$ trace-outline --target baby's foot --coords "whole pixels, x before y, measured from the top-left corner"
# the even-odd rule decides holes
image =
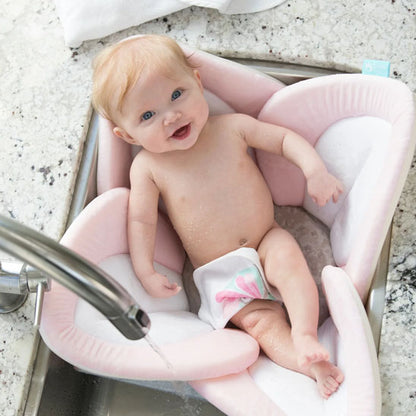
[[[306,369],[310,367],[313,363],[321,361],[329,361],[329,354],[327,350],[320,344],[316,337],[310,335],[306,335],[302,334],[298,335],[293,334],[292,337],[295,349],[297,353],[298,357],[298,364],[301,369]]]
[[[337,390],[339,386],[344,380],[344,376],[340,369],[328,361],[320,361],[312,364],[310,368],[310,372],[315,379],[317,383],[318,390],[323,398],[327,399]]]

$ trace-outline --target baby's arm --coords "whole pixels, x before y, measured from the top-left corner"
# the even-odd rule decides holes
[[[170,283],[167,277],[156,272],[153,265],[155,240],[158,214],[158,203],[159,191],[156,185],[151,178],[146,168],[138,163],[133,163],[131,170],[131,188],[128,213],[128,237],[130,253],[134,269],[145,290],[152,296],[157,297],[169,297],[178,293],[181,288],[175,283]]]
[[[307,189],[314,202],[321,206],[325,205],[331,198],[335,203],[339,199],[339,194],[343,192],[343,187],[340,181],[328,172],[324,163],[314,148],[308,141],[298,134],[293,131],[277,125],[261,122],[251,117],[243,115],[237,115],[239,128],[243,128],[242,132],[248,145],[252,147],[257,148],[283,156],[301,169],[307,181]]]

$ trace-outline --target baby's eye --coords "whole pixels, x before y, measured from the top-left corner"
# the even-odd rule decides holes
[[[146,121],[150,119],[155,113],[156,112],[150,111],[146,111],[146,112],[142,114],[141,119],[144,121]]]
[[[171,100],[173,101],[177,99],[182,95],[182,91],[178,89],[173,92],[171,96]]]

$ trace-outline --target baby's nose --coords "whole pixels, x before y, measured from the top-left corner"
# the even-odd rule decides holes
[[[166,126],[175,122],[181,118],[182,114],[179,112],[170,112],[166,114],[164,123],[165,123]]]

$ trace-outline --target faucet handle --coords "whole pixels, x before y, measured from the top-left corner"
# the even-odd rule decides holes
[[[35,327],[39,327],[41,318],[43,303],[45,288],[45,284],[40,282],[37,286],[36,295],[35,307],[34,318],[34,325]]]
[[[41,283],[44,287],[44,290],[48,291],[50,290],[51,280],[46,274],[39,270],[27,264],[25,264],[22,269],[21,273],[21,277],[23,278],[27,285],[27,290],[31,293],[38,292],[38,287]]]
[[[22,269],[21,273],[27,283],[27,287],[29,292],[36,292],[36,296],[34,316],[34,326],[39,328],[41,316],[44,296],[45,291],[50,291],[50,278],[45,275],[45,274],[29,265],[26,264]]]

